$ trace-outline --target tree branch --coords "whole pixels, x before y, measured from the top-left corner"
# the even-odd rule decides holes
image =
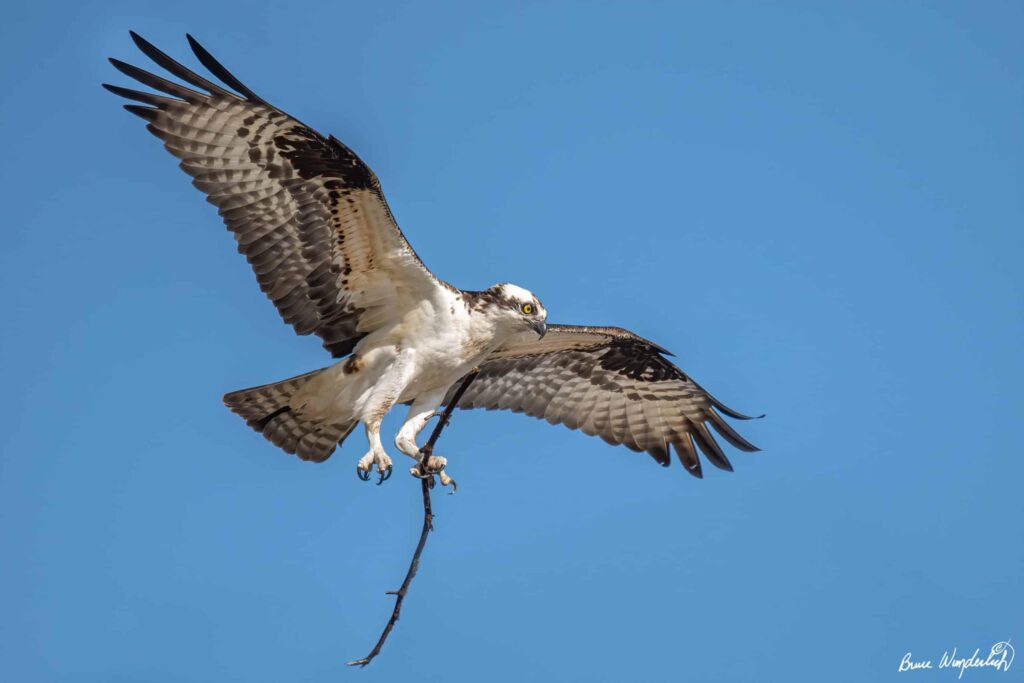
[[[433,529],[433,519],[430,492],[435,483],[432,475],[421,478],[421,486],[424,514],[422,530],[408,570],[401,587],[396,591],[388,591],[387,594],[396,596],[395,604],[390,618],[374,647],[367,656],[361,659],[348,662],[347,665],[365,667],[378,655],[399,618],[403,602],[412,581],[417,572],[421,555],[424,549],[429,534]],[[464,393],[477,375],[478,369],[474,369],[466,376],[446,407],[426,444],[420,450],[420,462],[425,469],[426,462],[431,455],[434,447],[442,432],[449,422],[453,411]]]

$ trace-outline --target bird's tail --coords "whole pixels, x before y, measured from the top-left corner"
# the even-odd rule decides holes
[[[272,384],[240,390],[226,394],[223,399],[226,406],[246,420],[247,424],[286,452],[296,454],[302,459],[320,462],[326,460],[343,441],[357,424],[357,420],[344,424],[333,424],[301,419],[293,413],[289,403],[297,390],[325,370],[321,369]]]

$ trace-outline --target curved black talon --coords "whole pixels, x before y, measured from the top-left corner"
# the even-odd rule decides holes
[[[393,471],[393,467],[389,465],[383,470],[379,470],[380,479],[377,483],[378,487],[380,485],[389,479]]]
[[[369,471],[363,471],[357,464],[357,475],[360,480],[365,481],[369,481],[370,473]]]

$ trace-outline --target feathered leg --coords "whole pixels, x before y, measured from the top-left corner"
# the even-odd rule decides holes
[[[379,474],[378,485],[390,478],[392,470],[392,461],[383,448],[380,435],[381,423],[385,414],[397,403],[398,399],[412,375],[412,368],[399,357],[389,365],[387,373],[371,388],[362,403],[359,413],[360,419],[364,424],[370,449],[357,463],[357,474],[364,481],[368,480],[373,467],[376,466]],[[348,372],[353,373],[363,371],[358,358]]]

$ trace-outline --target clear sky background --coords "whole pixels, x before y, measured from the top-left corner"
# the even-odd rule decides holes
[[[1024,254],[1024,10],[1019,3],[288,3],[21,2],[6,9],[0,32],[3,218],[0,279],[4,291],[0,455],[0,678],[6,681],[329,681],[350,680],[947,681],[955,672],[896,673],[903,653],[937,661],[948,648],[971,652],[1007,638],[1024,648],[1024,428],[1022,422]],[[223,392],[282,379],[329,363],[316,338],[297,338],[266,301],[218,217],[159,144],[99,83],[129,84],[104,61],[109,55],[145,65],[126,31],[133,29],[192,66],[183,33],[191,32],[260,95],[353,147],[377,171],[398,220],[428,266],[464,289],[513,280],[539,293],[554,321],[625,326],[675,351],[679,365],[735,409],[768,417],[739,427],[764,453],[730,453],[736,473],[706,468],[703,482],[596,439],[514,414],[460,412],[440,445],[462,487],[456,497],[435,496],[437,522],[400,623],[379,660],[362,672],[342,665],[368,652],[386,619],[420,527],[419,484],[402,468],[381,488],[355,478],[355,461],[366,449],[360,433],[323,465],[304,464],[269,445],[220,404]],[[1014,672],[968,671],[963,680],[1012,680],[1024,667]]]

